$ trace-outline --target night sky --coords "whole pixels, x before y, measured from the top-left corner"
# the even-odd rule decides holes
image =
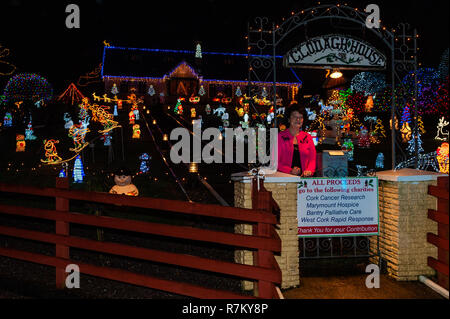
[[[233,0],[221,1],[215,0],[191,1],[137,1],[133,0],[121,1],[96,0],[86,1],[38,1],[2,0],[0,6],[1,45],[10,49],[10,55],[3,59],[17,66],[17,72],[37,73],[47,78],[58,93],[71,82],[77,82],[79,76],[91,71],[98,66],[102,59],[103,39],[114,45],[153,48],[194,50],[194,41],[201,41],[203,51],[246,52],[246,43],[247,21],[257,16],[266,16],[278,24],[293,11],[297,11],[317,5],[317,1],[282,0],[272,1],[237,1]],[[441,54],[448,46],[449,0],[405,1],[340,1],[361,10],[369,3],[377,3],[380,7],[383,24],[393,28],[400,22],[408,22],[418,29],[420,53],[419,60],[424,67],[437,67]],[[65,8],[70,3],[79,4],[81,13],[81,29],[66,29],[65,24],[66,15]],[[2,91],[9,77],[2,76],[0,80],[0,87]],[[308,82],[308,72],[299,71],[303,81]],[[323,28],[317,32],[325,34],[333,32],[332,28]],[[335,1],[323,1],[320,3],[338,3]],[[304,30],[299,29],[299,34],[304,34]]]

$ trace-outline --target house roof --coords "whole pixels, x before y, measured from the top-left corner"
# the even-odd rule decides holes
[[[247,81],[248,75],[248,69],[247,54],[237,53],[211,52],[202,52],[202,59],[195,59],[195,51],[134,48],[125,47],[105,46],[104,48],[102,68],[102,77],[156,78],[163,78],[170,75],[178,66],[184,62],[192,69],[193,73],[199,76],[205,81],[209,80],[230,81]],[[277,56],[276,60],[277,68],[277,82],[282,83],[303,84],[297,75],[294,70],[282,67],[282,56]],[[272,74],[266,79],[259,79],[264,82],[272,82]]]

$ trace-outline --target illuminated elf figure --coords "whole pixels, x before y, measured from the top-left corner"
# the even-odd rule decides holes
[[[61,157],[58,155],[55,144],[59,144],[59,140],[55,140],[51,139],[52,140],[45,140],[43,141],[44,145],[45,155],[46,159],[44,160],[41,159],[41,162],[49,164],[54,164],[54,163],[62,161]]]
[[[84,141],[86,134],[90,131],[88,127],[89,123],[89,117],[86,117],[81,123],[73,125],[70,129],[69,132],[69,137],[72,137],[74,142],[75,148],[70,148],[71,151],[78,152],[80,151],[90,143],[88,143]]]
[[[83,167],[83,163],[82,163],[80,155],[78,155],[75,160],[74,165],[72,176],[74,180],[74,183],[82,183],[85,175]]]
[[[380,152],[381,153],[378,153],[376,160],[375,167],[378,168],[384,168],[384,154]]]
[[[11,113],[7,112],[4,117],[4,119],[3,126],[6,127],[11,127],[12,125],[12,117]]]
[[[154,88],[153,85],[150,85],[148,92],[147,92],[150,96],[154,96],[156,93]]]
[[[129,114],[129,124],[135,124],[135,115],[134,111],[130,111]]]
[[[211,114],[211,108],[209,104],[206,104],[205,109],[206,114],[209,115]]]
[[[140,155],[139,160],[141,160],[140,167],[140,174],[144,174],[149,172],[149,167],[148,167],[151,156],[150,156],[146,153],[144,153]]]
[[[30,121],[27,126],[27,129],[25,131],[25,140],[35,140],[37,137],[33,135],[33,130],[31,121]]]
[[[16,152],[24,152],[25,150],[26,143],[25,140],[25,136],[21,134],[17,134],[16,137]]]
[[[135,139],[139,139],[140,137],[140,126],[139,124],[135,124],[134,126],[133,124],[133,133],[132,138]]]

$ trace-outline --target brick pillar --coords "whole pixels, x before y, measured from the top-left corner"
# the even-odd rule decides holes
[[[436,177],[442,174],[411,169],[403,169],[396,171],[386,171],[377,173],[379,180],[379,195],[380,223],[379,246],[381,258],[385,261],[388,275],[400,281],[416,281],[420,275],[430,276],[435,274],[434,270],[426,264],[428,256],[437,257],[437,248],[427,242],[426,232],[437,233],[437,223],[427,218],[428,209],[437,209],[437,198],[427,194],[429,185],[437,185]],[[370,237],[370,247],[372,254],[376,254],[377,244],[377,237]],[[371,262],[378,263],[377,257],[373,257]]]
[[[274,255],[280,267],[282,274],[282,280],[281,289],[299,286],[300,281],[299,270],[299,252],[297,230],[298,225],[297,218],[297,181],[284,183],[276,183],[278,177],[266,178],[263,184],[267,191],[271,191],[274,199],[280,207],[280,224],[277,232],[281,239],[282,248],[281,255]],[[234,182],[234,206],[242,208],[252,208],[251,197],[251,180],[239,180]],[[251,251],[245,250],[237,250],[235,253],[235,261],[239,263],[253,265],[253,255]],[[235,233],[252,234],[252,226],[247,224],[239,224],[235,226]],[[247,281],[243,281],[243,286],[244,290],[250,290],[254,288],[253,282]],[[281,179],[288,174],[277,173],[274,175],[282,175]]]

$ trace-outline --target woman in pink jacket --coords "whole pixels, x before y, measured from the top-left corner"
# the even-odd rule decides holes
[[[316,165],[316,151],[314,143],[311,136],[307,132],[302,131],[303,121],[306,116],[306,111],[302,108],[293,106],[288,111],[289,128],[278,134],[278,171],[294,175],[305,177],[311,177],[315,173]]]

